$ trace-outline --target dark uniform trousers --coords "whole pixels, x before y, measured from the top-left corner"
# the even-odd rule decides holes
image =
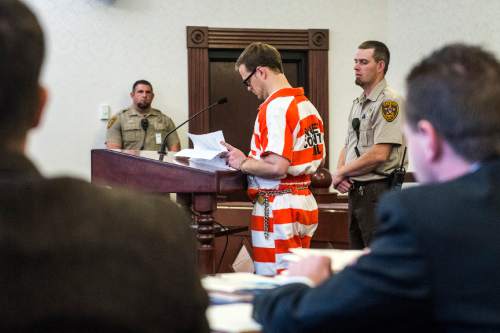
[[[355,181],[349,193],[349,240],[351,249],[362,249],[369,246],[372,240],[374,231],[375,231],[377,222],[375,216],[375,209],[382,194],[390,190],[389,181],[386,177],[386,179],[362,182]]]

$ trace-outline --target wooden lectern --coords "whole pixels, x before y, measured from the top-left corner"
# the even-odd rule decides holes
[[[198,263],[201,273],[208,274],[215,273],[214,241],[215,233],[213,213],[217,206],[217,195],[246,190],[246,178],[240,171],[232,171],[225,168],[183,160],[174,159],[171,154],[167,155],[163,161],[159,161],[157,152],[145,151],[94,149],[91,153],[91,182],[102,185],[119,185],[150,193],[176,193],[179,200],[193,211],[193,225],[196,230],[196,237],[199,241],[198,256]],[[169,212],[165,212],[167,218]]]

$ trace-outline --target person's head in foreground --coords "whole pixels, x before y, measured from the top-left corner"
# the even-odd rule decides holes
[[[110,189],[94,186],[84,181],[66,177],[44,178],[24,154],[27,132],[38,125],[46,99],[46,92],[38,82],[44,54],[43,33],[38,21],[28,7],[18,0],[0,0],[0,154],[0,261],[3,266],[0,272],[0,332],[88,333],[105,332],[209,332],[205,314],[208,298],[200,283],[196,262],[194,237],[189,227],[190,220],[182,210],[165,197],[148,196],[114,188]]]

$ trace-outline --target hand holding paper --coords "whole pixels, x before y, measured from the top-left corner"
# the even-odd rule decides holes
[[[199,158],[203,159],[210,160],[222,153],[226,151],[226,148],[219,142],[224,141],[224,137],[222,131],[218,131],[205,134],[199,135],[188,133],[188,138],[192,141],[193,145],[193,149],[184,149],[174,155],[177,157]]]
[[[225,140],[222,131],[217,131],[206,134],[198,135],[188,133],[188,136],[193,144],[193,149],[184,149],[174,155],[177,157],[181,157],[190,158],[193,163],[206,164],[214,166],[220,169],[230,169],[227,165],[225,159],[221,157],[228,151],[220,142]]]
[[[228,152],[224,155],[228,163],[232,168],[239,169],[242,163],[246,158],[247,157],[242,151],[223,141],[221,141],[221,144],[226,148]]]

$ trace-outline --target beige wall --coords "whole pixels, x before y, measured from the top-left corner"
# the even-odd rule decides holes
[[[496,19],[500,10],[500,2],[492,1],[438,0],[430,1],[382,0],[308,0],[256,0],[252,1],[230,0],[207,1],[199,0],[172,1],[167,0],[26,0],[39,16],[47,34],[48,54],[42,80],[52,93],[43,126],[31,135],[29,143],[29,154],[46,175],[69,174],[90,179],[90,148],[103,147],[105,122],[99,120],[98,105],[109,104],[115,113],[129,104],[130,85],[135,79],[146,78],[154,84],[156,95],[154,106],[166,112],[178,123],[187,118],[187,57],[185,27],[191,25],[222,27],[248,27],[293,29],[325,28],[330,30],[330,138],[329,157],[331,165],[335,164],[347,130],[347,117],[352,100],[361,90],[353,85],[352,58],[357,45],[365,39],[379,39],[387,42],[393,53],[388,81],[403,92],[405,73],[422,55],[450,40],[463,40],[483,43],[491,48],[500,47],[496,31],[500,31],[500,23]],[[187,144],[185,128],[180,131],[183,144]]]

